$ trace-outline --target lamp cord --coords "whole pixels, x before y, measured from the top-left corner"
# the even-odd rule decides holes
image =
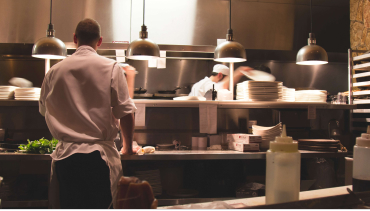
[[[143,25],[145,25],[145,0],[143,0]]]
[[[311,34],[312,32],[312,0],[310,0],[310,9],[311,23]]]
[[[50,24],[52,24],[52,0],[50,0]]]
[[[229,28],[231,31],[231,0],[229,0]]]

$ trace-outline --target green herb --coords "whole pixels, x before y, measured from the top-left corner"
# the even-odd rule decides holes
[[[25,150],[27,153],[40,154],[51,154],[55,149],[58,142],[58,140],[54,138],[53,137],[50,141],[44,138],[39,139],[41,140],[30,141],[28,138],[28,144],[24,145],[20,145],[19,147],[21,150]]]

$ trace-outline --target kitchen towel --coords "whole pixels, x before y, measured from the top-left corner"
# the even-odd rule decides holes
[[[200,104],[199,107],[199,121],[200,133],[215,134],[217,134],[217,105],[204,104]]]
[[[145,126],[145,112],[146,108],[145,104],[136,104],[137,109],[135,113],[135,126]]]

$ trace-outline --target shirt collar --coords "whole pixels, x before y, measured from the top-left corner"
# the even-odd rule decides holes
[[[87,51],[94,52],[92,53],[97,53],[91,46],[85,45],[81,45],[81,46],[77,48],[75,53],[73,54],[82,54]]]

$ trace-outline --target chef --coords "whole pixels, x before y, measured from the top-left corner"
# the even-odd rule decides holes
[[[218,64],[214,65],[213,70],[210,77],[206,77],[198,82],[194,84],[189,95],[190,96],[197,96],[204,97],[207,91],[212,90],[214,85],[215,90],[226,89],[230,88],[229,87],[229,77],[230,69],[226,66],[221,64]],[[233,75],[234,83],[237,83],[243,75],[244,74],[240,71],[248,71],[253,69],[245,66],[241,66],[235,70]]]
[[[104,209],[108,208],[111,202],[115,200],[117,184],[122,174],[122,169],[120,155],[115,146],[113,141],[116,136],[119,126],[122,132],[123,148],[123,154],[132,154],[132,142],[134,127],[134,113],[136,108],[130,96],[126,79],[122,70],[115,61],[98,55],[96,51],[103,41],[100,32],[100,25],[94,19],[84,19],[77,24],[73,39],[77,47],[76,52],[52,67],[45,77],[42,86],[39,107],[40,113],[45,116],[46,122],[51,133],[59,142],[55,150],[52,154],[52,165],[49,201],[51,202],[51,208],[79,208],[90,209],[95,208]],[[124,67],[126,74],[134,74],[134,67]]]

